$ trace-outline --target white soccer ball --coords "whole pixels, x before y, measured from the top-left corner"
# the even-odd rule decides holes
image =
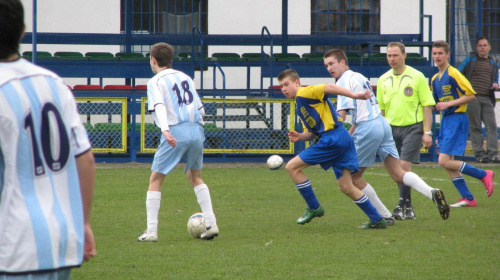
[[[205,220],[203,214],[204,213],[195,213],[188,219],[187,226],[188,231],[192,236],[196,238],[200,238],[202,233],[205,231]]]
[[[273,155],[269,157],[267,161],[267,166],[268,164],[269,169],[273,170],[277,170],[283,167],[284,165],[284,161],[282,157],[278,155]]]

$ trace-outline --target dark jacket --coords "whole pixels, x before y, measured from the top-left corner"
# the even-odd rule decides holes
[[[471,53],[471,55],[464,59],[462,63],[457,68],[469,81],[473,72],[474,66],[477,59],[477,53]],[[499,67],[498,63],[496,63],[494,59],[489,56],[490,57],[488,57],[492,66],[491,80],[491,84],[494,83],[499,83],[498,78],[498,73]],[[494,89],[490,89],[490,99],[495,107],[496,101]]]

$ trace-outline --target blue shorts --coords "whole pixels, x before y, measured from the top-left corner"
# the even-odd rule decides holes
[[[340,127],[333,130],[328,131],[322,134],[318,142],[301,152],[298,156],[306,163],[310,165],[314,165],[318,164],[325,170],[332,168],[334,171],[337,179],[341,177],[343,169],[349,169],[351,173],[359,171],[357,158],[354,143],[352,138],[344,127]]]
[[[353,137],[356,149],[359,165],[361,167],[369,167],[373,165],[376,159],[376,154],[378,154],[383,162],[384,162],[387,156],[390,155],[399,160],[398,152],[392,135],[392,130],[386,119],[380,115],[378,117],[372,120],[359,123],[355,130]]]
[[[165,175],[171,172],[172,170],[181,160],[186,162],[185,174],[189,169],[196,170],[201,170],[203,163],[203,143],[205,139],[203,127],[197,123],[186,122],[176,125],[170,126],[170,132],[177,142],[175,147],[170,146],[163,135],[161,137],[159,146],[155,154],[151,170]]]
[[[468,117],[466,113],[455,113],[443,116],[441,120],[438,142],[440,153],[456,156],[460,156],[464,154],[467,142],[468,135],[469,129],[469,122]]]

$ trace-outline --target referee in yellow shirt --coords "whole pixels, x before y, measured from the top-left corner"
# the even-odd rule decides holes
[[[409,66],[405,65],[406,53],[404,44],[397,42],[390,42],[387,47],[387,60],[392,69],[381,76],[378,81],[377,88],[377,100],[382,113],[386,118],[391,126],[394,140],[399,154],[402,168],[406,171],[412,171],[412,164],[418,164],[420,161],[420,148],[422,143],[425,148],[429,148],[432,144],[432,133],[431,129],[432,121],[432,107],[436,104],[426,78],[421,72]],[[395,219],[415,219],[416,217],[411,201],[411,188],[403,184],[398,184],[399,190],[399,200],[398,205],[392,213]]]

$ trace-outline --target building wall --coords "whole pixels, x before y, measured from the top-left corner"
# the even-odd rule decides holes
[[[53,0],[51,1],[38,1],[37,32],[102,33],[120,33],[120,1],[84,0]],[[261,0],[243,1],[209,0],[208,29],[209,34],[260,34],[264,25],[273,34],[280,34],[282,29],[281,8],[282,0]],[[419,23],[419,1],[413,0],[381,0],[381,34],[410,33],[418,33]],[[311,24],[310,1],[298,0],[289,0],[288,27],[289,34],[310,34]],[[424,13],[433,15],[432,40],[445,39],[446,29],[446,0],[424,0]],[[37,45],[37,51],[78,51],[84,53],[90,51],[106,51],[114,53],[120,51],[120,46],[84,45]],[[236,69],[224,69],[226,77],[226,88],[246,88],[246,67]],[[215,52],[236,52],[240,54],[247,52],[260,52],[260,46],[211,46],[208,54]],[[21,0],[25,7],[25,13],[26,31],[32,32],[32,0]],[[260,71],[252,68],[251,77],[251,88],[260,88]],[[213,87],[213,73],[211,69],[204,74],[204,89]],[[309,46],[289,46],[288,52],[302,53],[311,51]],[[78,83],[86,83],[86,79],[66,79],[69,86]],[[308,79],[302,84],[325,83],[324,79]],[[104,79],[104,84],[122,83],[122,79]],[[31,45],[22,45],[21,52],[33,49]],[[216,86],[222,89],[222,83],[219,78]],[[281,48],[275,45],[274,52],[281,52]],[[137,84],[143,84],[147,80],[138,80]],[[199,83],[199,72],[194,79]],[[94,84],[100,82],[93,79]]]

